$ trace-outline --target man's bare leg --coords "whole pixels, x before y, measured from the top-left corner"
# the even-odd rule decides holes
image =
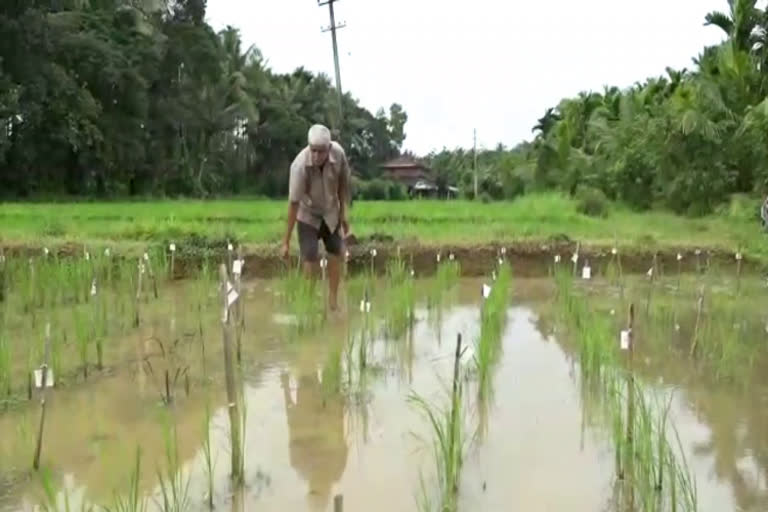
[[[304,274],[306,279],[314,282],[316,280],[319,273],[319,262],[315,261],[304,261],[302,264]]]
[[[341,266],[341,257],[337,255],[329,254],[328,259],[329,294],[329,309],[332,311],[338,311],[338,289],[340,280]]]

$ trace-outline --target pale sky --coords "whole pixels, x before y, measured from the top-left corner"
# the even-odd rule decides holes
[[[643,2],[624,0],[471,0],[339,0],[335,5],[337,22],[348,23],[338,34],[342,86],[372,112],[398,101],[408,113],[404,148],[423,155],[434,149],[472,146],[473,127],[477,129],[478,146],[492,148],[500,141],[509,147],[532,138],[531,128],[546,109],[583,90],[602,90],[603,85],[627,86],[664,73],[665,66],[693,68],[692,60],[706,45],[720,42],[724,36],[718,27],[703,27],[705,13],[714,10],[728,11],[727,0],[647,0]],[[208,21],[217,31],[229,24],[240,29],[245,45],[257,45],[273,70],[287,73],[300,66],[334,77],[331,35],[320,31],[329,24],[328,7],[318,7],[316,0],[208,0]]]

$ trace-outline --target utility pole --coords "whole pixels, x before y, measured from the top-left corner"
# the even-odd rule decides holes
[[[477,163],[477,134],[476,129],[473,129],[473,159],[474,181],[474,199],[478,201],[478,186]]]
[[[337,130],[341,131],[343,123],[343,96],[341,84],[340,71],[337,42],[336,31],[346,26],[346,23],[336,24],[334,9],[334,3],[339,0],[318,0],[318,5],[320,6],[329,5],[330,22],[330,26],[321,30],[325,32],[331,31],[334,58],[336,87],[338,95],[338,104],[339,116]]]

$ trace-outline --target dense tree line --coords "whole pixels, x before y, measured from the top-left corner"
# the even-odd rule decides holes
[[[287,75],[272,72],[256,48],[244,48],[237,30],[229,28],[217,34],[204,20],[207,0],[1,0],[0,13],[0,194],[9,197],[73,194],[81,196],[178,195],[204,197],[220,194],[255,193],[275,196],[286,194],[289,163],[306,142],[306,129],[316,121],[338,128],[338,97],[328,78],[300,69]],[[376,173],[377,163],[400,153],[407,115],[397,103],[373,115],[349,95],[344,95],[341,140],[356,171],[366,178]]]
[[[512,197],[527,190],[556,188],[573,195],[581,189],[600,190],[607,196],[638,208],[665,206],[678,212],[696,215],[709,212],[733,193],[766,194],[768,187],[768,11],[757,8],[755,0],[729,0],[727,11],[708,14],[703,24],[718,27],[728,36],[722,44],[705,48],[693,61],[692,70],[667,70],[666,75],[649,79],[624,90],[610,86],[599,92],[584,92],[547,110],[533,129],[535,138],[508,151],[501,146],[493,150],[478,152],[478,171],[481,193],[492,198]],[[455,181],[466,191],[472,190],[472,152],[463,150],[445,151],[430,154],[430,162],[444,182]]]

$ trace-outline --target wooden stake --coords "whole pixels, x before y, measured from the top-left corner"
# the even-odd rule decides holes
[[[235,314],[236,350],[236,359],[239,364],[242,359],[242,337],[245,325],[241,277],[242,269],[242,265],[240,268],[240,273],[233,273],[234,287],[239,297],[239,298],[235,305]],[[242,246],[238,246],[237,253],[237,257],[238,261],[242,261]]]
[[[137,289],[135,299],[135,314],[134,325],[137,329],[140,325],[140,303],[142,288],[143,272],[144,266],[141,258],[139,258],[137,270],[138,275],[137,278]]]
[[[701,317],[703,309],[704,291],[704,286],[702,285],[699,291],[699,295],[697,303],[697,312],[694,330],[693,339],[691,346],[690,353],[690,357],[694,357],[696,352],[697,347],[699,338],[699,333]]]
[[[235,377],[232,353],[232,317],[228,300],[228,273],[226,267],[223,263],[220,267],[220,294],[223,307],[222,324],[224,359],[225,366],[226,388],[230,421],[231,443],[231,476],[234,481],[240,484],[243,480],[243,468],[241,446],[241,429],[238,399],[235,382]]]
[[[630,304],[628,321],[629,351],[629,359],[627,379],[627,388],[628,398],[627,402],[626,449],[626,459],[625,463],[626,473],[625,486],[628,481],[629,489],[628,499],[629,501],[627,511],[634,511],[634,458],[635,454],[634,447],[634,428],[635,406],[634,377],[633,367],[634,353],[634,335],[633,331],[634,323],[634,304]]]
[[[44,361],[42,366],[41,391],[41,412],[36,447],[33,462],[33,468],[35,471],[39,470],[42,447],[44,426],[46,413],[46,391],[48,379],[49,365],[49,361],[51,345],[50,323],[47,323],[45,329],[45,338]]]

